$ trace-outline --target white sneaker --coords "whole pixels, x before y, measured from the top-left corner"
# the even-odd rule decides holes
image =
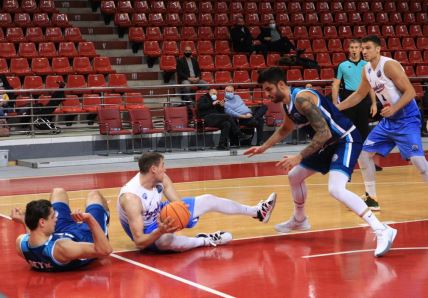
[[[211,246],[224,245],[231,241],[232,239],[232,234],[228,232],[218,231],[214,233],[201,233],[196,235],[196,237],[203,238],[207,238],[207,246]]]
[[[302,231],[309,230],[311,227],[309,222],[307,218],[300,222],[296,220],[294,216],[292,218],[285,222],[275,225],[275,230],[278,232],[283,233],[287,233],[291,231]]]
[[[258,210],[257,211],[257,217],[254,218],[258,218],[260,222],[267,223],[269,220],[273,210],[275,206],[277,194],[274,192],[269,195],[269,196],[265,201],[261,201],[257,206]]]
[[[387,253],[390,249],[395,238],[397,233],[397,230],[392,228],[387,225],[384,225],[386,229],[380,230],[376,230],[375,232],[377,240],[377,245],[374,254],[375,257],[380,257]]]

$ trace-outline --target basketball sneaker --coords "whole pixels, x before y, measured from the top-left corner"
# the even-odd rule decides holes
[[[232,234],[228,232],[220,231],[218,231],[214,233],[201,233],[196,235],[196,237],[201,238],[206,238],[207,241],[206,246],[213,246],[224,245],[231,241],[232,239]]]
[[[380,211],[380,207],[378,201],[377,202],[376,197],[371,197],[367,192],[361,197],[365,202],[367,206],[368,206],[370,210],[375,211]]]
[[[297,221],[294,216],[292,218],[285,222],[275,225],[275,230],[278,232],[283,233],[287,233],[291,231],[302,231],[309,230],[311,227],[307,217],[302,221]]]
[[[258,210],[257,211],[257,217],[254,218],[258,218],[260,222],[267,223],[269,220],[273,210],[275,206],[277,194],[274,192],[270,194],[268,198],[264,201],[259,202],[257,206]]]
[[[374,254],[375,257],[380,257],[387,253],[390,249],[395,238],[397,233],[397,230],[392,228],[387,225],[384,225],[386,229],[380,230],[376,230],[375,232],[377,240],[377,245]]]

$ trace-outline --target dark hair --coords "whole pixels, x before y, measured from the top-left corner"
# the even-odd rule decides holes
[[[259,84],[263,84],[265,82],[276,84],[281,81],[282,81],[286,82],[285,78],[285,74],[283,70],[281,68],[277,67],[272,67],[262,71],[259,73],[258,82]]]
[[[160,162],[165,158],[162,154],[155,152],[147,152],[149,153],[145,153],[139,158],[138,162],[140,173],[144,174],[148,173],[149,169],[154,165],[158,166]]]
[[[361,39],[361,42],[364,43],[369,42],[373,42],[375,45],[380,46],[381,46],[381,41],[378,36],[374,35],[370,35],[368,36],[367,36]]]
[[[49,215],[51,211],[52,205],[50,201],[43,199],[39,200],[35,200],[30,202],[26,205],[25,218],[25,223],[28,228],[32,231],[36,229],[38,225],[40,219],[48,219]]]

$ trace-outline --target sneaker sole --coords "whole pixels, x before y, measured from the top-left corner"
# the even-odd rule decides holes
[[[306,231],[311,229],[311,226],[305,228],[301,228],[291,229],[286,231],[282,231],[278,230],[278,229],[275,225],[275,230],[279,233],[289,233],[293,231]]]
[[[269,197],[269,199],[272,194],[274,197],[272,205],[271,204],[272,208],[270,212],[269,212],[267,216],[263,219],[262,223],[268,223],[268,222],[270,219],[272,213],[274,209],[276,203],[277,195],[276,193],[272,193]]]
[[[376,255],[375,253],[375,257],[380,257],[386,254],[391,248],[397,234],[397,230],[395,229],[391,229],[393,230],[392,233],[393,231],[392,239],[388,244],[387,248],[382,252]]]

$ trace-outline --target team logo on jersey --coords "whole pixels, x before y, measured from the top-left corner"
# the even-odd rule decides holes
[[[379,84],[375,83],[375,87],[374,85],[373,89],[376,93],[380,93],[384,90],[385,86],[385,85],[381,83],[382,84]]]
[[[332,158],[332,162],[334,162],[338,160],[338,155],[336,154],[334,154]]]
[[[147,200],[147,194],[145,193],[143,193],[142,198],[145,200]]]
[[[371,73],[372,69],[370,67],[368,70],[369,75]]]
[[[382,74],[381,70],[378,70],[378,72],[376,74],[379,79],[382,75]]]
[[[418,145],[414,144],[413,144],[411,148],[411,150],[416,152],[416,151],[420,150],[419,149]]]

